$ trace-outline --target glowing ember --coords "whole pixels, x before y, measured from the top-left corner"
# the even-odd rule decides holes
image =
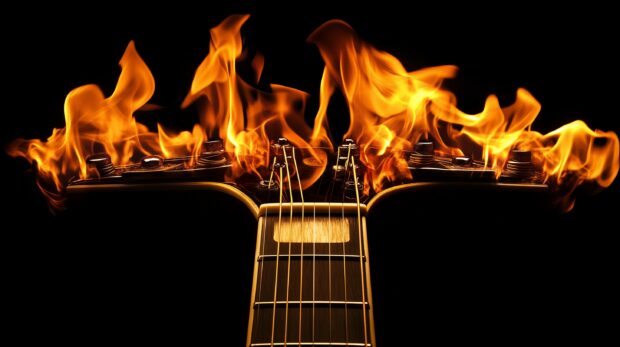
[[[203,142],[211,138],[220,138],[233,158],[233,168],[227,179],[233,181],[244,175],[264,176],[269,170],[270,140],[285,136],[301,153],[303,161],[298,173],[304,189],[312,185],[324,172],[328,161],[326,150],[332,152],[332,143],[327,134],[327,111],[330,98],[339,87],[349,105],[350,126],[344,138],[353,138],[360,147],[360,158],[365,166],[365,193],[378,192],[386,186],[411,179],[406,153],[421,139],[435,142],[435,153],[450,156],[472,156],[501,177],[512,149],[530,150],[534,165],[542,171],[544,181],[565,193],[564,208],[571,209],[570,193],[583,181],[592,181],[603,187],[611,185],[619,170],[619,142],[616,133],[591,130],[583,121],[576,121],[544,135],[530,129],[542,107],[528,91],[519,88],[514,105],[502,108],[494,95],[489,96],[481,113],[470,115],[458,110],[455,96],[441,86],[445,79],[455,77],[456,66],[441,66],[408,72],[393,55],[378,50],[359,39],[349,25],[341,21],[331,21],[321,26],[308,39],[317,45],[325,62],[320,91],[320,103],[313,129],[303,122],[307,93],[272,83],[270,92],[260,91],[244,81],[237,75],[236,62],[244,58],[240,29],[250,16],[230,16],[211,31],[210,51],[198,68],[183,107],[196,103],[200,106],[199,123],[190,131],[174,133],[159,125],[156,133],[135,120],[134,112],[143,107],[153,95],[155,86],[153,76],[131,42],[120,62],[122,71],[114,92],[107,99],[96,85],[85,85],[70,92],[65,101],[65,128],[54,129],[47,141],[18,139],[9,146],[8,153],[13,156],[20,156],[37,165],[39,186],[54,207],[61,207],[65,185],[74,177],[88,178],[87,156],[103,152],[108,153],[114,165],[125,165],[137,162],[145,155],[159,155],[166,157],[190,156],[195,161],[200,154]],[[256,82],[260,78],[264,61],[258,54],[251,62]]]

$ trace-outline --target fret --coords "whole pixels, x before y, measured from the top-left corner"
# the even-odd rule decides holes
[[[304,260],[313,260],[313,258],[319,259],[323,259],[331,257],[333,261],[343,260],[341,259],[344,258],[347,260],[354,260],[356,261],[361,257],[357,254],[340,254],[336,253],[330,254],[311,254],[305,253],[303,254],[290,254],[291,259],[298,259],[303,257]],[[259,255],[258,261],[269,260],[275,260],[277,256],[276,254],[269,254],[267,255]],[[289,254],[280,254],[279,257],[280,261],[285,260],[289,258]],[[366,261],[365,257],[362,255],[362,261]],[[307,247],[312,247],[311,245]]]
[[[289,300],[299,300],[299,285],[302,281],[303,289],[303,300],[321,300],[326,301],[345,300],[344,286],[345,270],[344,262],[346,261],[346,275],[347,279],[346,296],[346,301],[362,301],[359,262],[359,257],[343,259],[343,255],[337,256],[325,257],[303,260],[303,281],[300,280],[300,258],[290,260],[291,266],[289,291]],[[256,294],[255,301],[273,301],[276,263],[275,258],[268,261],[258,262],[259,274],[262,270],[262,278],[257,279],[261,282],[261,289]],[[278,287],[276,300],[281,301],[286,300],[287,289],[286,284],[288,256],[284,257],[280,256],[277,276]],[[331,268],[331,279],[327,278]],[[331,298],[330,295],[330,285],[331,287]]]
[[[339,301],[311,300],[306,301],[301,301],[301,305],[313,305],[311,304],[320,305],[338,305],[342,306],[346,305],[357,306],[363,306],[368,305],[368,302],[354,301]],[[273,305],[274,303],[273,301],[258,301],[254,303],[255,306],[266,305]],[[289,305],[295,305],[299,306],[300,301],[288,301],[288,306]],[[275,303],[277,306],[282,305],[286,305],[287,303],[286,301],[276,301]]]
[[[364,336],[363,311],[370,312],[370,305],[331,305],[302,305],[301,312],[302,321],[301,338],[298,331],[300,314],[299,305],[288,305],[287,340],[294,340],[323,342],[330,341],[348,341],[352,343],[364,343]],[[257,343],[271,342],[271,335],[272,319],[275,311],[275,332],[274,341],[283,341],[285,321],[287,319],[285,305],[277,305],[274,312],[273,305],[265,305],[253,306],[255,314],[253,323],[254,331],[252,342]]]
[[[358,346],[365,347],[371,347],[372,345],[370,343],[366,344],[362,343],[340,342],[304,342],[292,341],[286,343],[282,342],[266,343],[254,343],[249,346],[254,347],[277,346],[286,346],[284,345],[291,346],[345,346],[360,347]]]

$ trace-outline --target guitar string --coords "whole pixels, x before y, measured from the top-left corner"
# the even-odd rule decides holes
[[[315,341],[315,312],[316,288],[315,284],[316,280],[316,204],[314,204],[313,209],[313,255],[312,266],[313,270],[312,289],[312,340],[313,346]]]
[[[329,341],[332,342],[332,281],[331,260],[332,256],[331,251],[332,229],[331,216],[331,201],[328,201],[328,239],[327,243],[328,247],[328,285],[329,321]],[[338,147],[336,163],[336,167],[338,166],[340,158],[340,147]],[[336,172],[334,172],[334,179],[336,176]]]
[[[315,343],[315,312],[316,290],[316,250],[317,238],[316,215],[316,204],[313,204],[313,237],[312,270],[312,329],[312,345],[316,344]],[[320,177],[317,192],[321,192],[322,187],[324,178]],[[329,193],[329,184],[326,190]],[[325,197],[324,201],[328,200]]]
[[[279,267],[280,245],[281,228],[282,210],[283,188],[283,169],[281,165],[279,168],[279,204],[278,231],[278,235],[276,243],[277,244],[276,257],[275,282],[274,287],[273,309],[272,316],[271,343],[270,342],[271,347],[275,346],[274,345],[275,322],[276,310],[277,294],[278,272]]]
[[[363,262],[362,258],[363,254],[362,241],[361,217],[360,204],[360,198],[358,189],[358,181],[356,173],[355,159],[351,157],[352,165],[354,182],[355,186],[354,188],[356,196],[357,210],[358,235],[359,251],[360,274],[361,282],[362,301],[362,305],[364,336],[364,346],[368,346],[367,327],[366,301],[365,286],[365,277],[363,269]]]
[[[261,254],[265,256],[265,246],[267,227],[268,211],[268,207],[265,210],[264,222],[263,227],[261,231]],[[259,286],[257,296],[257,300],[261,300],[262,296],[262,286],[263,278],[264,262],[264,258],[260,265],[260,271],[258,284]],[[271,192],[270,189],[272,182],[276,161],[276,158],[274,157],[269,181],[267,189],[267,201],[269,201]],[[256,326],[260,326],[260,312],[261,304],[256,309]],[[252,335],[256,336],[256,328]],[[258,258],[256,261],[258,262]]]
[[[284,338],[283,343],[284,347],[288,346],[287,345],[288,337],[288,319],[289,305],[290,283],[291,254],[292,244],[293,206],[294,202],[290,172],[288,164],[288,160],[285,146],[282,146],[284,160],[286,169],[288,186],[290,194],[289,201],[290,210],[289,225],[288,251],[287,267],[286,288],[286,295],[284,329]]]
[[[344,225],[344,220],[345,216],[344,209],[345,196],[345,192],[346,186],[342,193],[342,205],[341,226],[342,244],[343,260],[342,258],[343,266],[344,295],[344,303],[345,325],[345,339],[347,346],[349,341],[348,327],[348,323],[347,288],[347,282],[346,259],[346,245],[344,235],[345,230]],[[351,145],[349,144],[348,148],[347,159],[345,163],[345,173],[347,172],[349,159],[351,155]],[[343,177],[343,185],[346,181],[347,177]]]
[[[299,306],[299,313],[298,336],[298,346],[301,346],[302,342],[302,312],[303,290],[303,267],[304,261],[305,227],[304,223],[305,205],[301,180],[294,149],[292,149],[292,154],[294,167],[296,176],[298,180],[300,197],[302,206],[301,221],[301,239],[300,248],[301,246],[300,255],[300,268],[299,275],[300,273]]]

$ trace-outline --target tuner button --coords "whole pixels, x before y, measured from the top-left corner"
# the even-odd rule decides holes
[[[205,168],[211,168],[216,167],[227,164],[227,158],[221,153],[215,152],[203,152],[198,158],[197,162],[197,166]]]
[[[417,143],[416,144],[414,148],[414,152],[424,155],[433,155],[434,153],[434,147],[433,142],[427,141],[421,141]]]
[[[349,159],[349,156],[355,157],[356,160],[360,159],[359,158],[359,152],[358,147],[354,140],[347,137],[339,147],[338,150],[340,154],[338,160],[341,161],[343,160],[346,161]]]
[[[518,150],[516,149],[511,151],[511,160],[517,162],[523,163],[527,162],[531,162],[531,151],[527,150]]]
[[[335,181],[336,180],[343,180],[345,176],[346,170],[344,165],[333,165],[332,167],[334,174]],[[346,160],[346,157],[343,159]]]
[[[279,188],[279,187],[273,179],[272,181],[266,180],[261,180],[259,183],[258,188],[262,190],[278,190]]]
[[[473,162],[471,158],[467,157],[456,157],[452,159],[453,164],[460,166],[471,166]]]
[[[422,141],[415,144],[413,153],[409,156],[408,164],[413,167],[419,168],[420,167],[425,167],[433,165],[434,161],[434,149],[433,142],[427,141]]]
[[[158,169],[163,167],[164,165],[164,158],[160,156],[156,155],[150,155],[152,156],[147,156],[141,159],[141,168],[146,169]]]
[[[203,145],[203,153],[210,153],[208,154],[225,151],[224,150],[223,143],[221,139],[217,139],[213,140],[209,140],[204,142]]]
[[[524,179],[531,178],[534,174],[534,166],[531,160],[532,160],[531,151],[527,150],[519,150],[515,149],[511,151],[511,156],[506,165],[503,175],[508,178],[519,179]]]
[[[350,180],[345,182],[344,189],[344,193],[346,198],[351,199],[356,199],[355,186],[355,182],[354,180]],[[362,196],[362,192],[364,187],[363,183],[358,180],[357,189],[359,193],[358,193],[360,197]]]
[[[96,153],[98,154],[93,154],[87,157],[86,160],[87,164],[95,166],[111,164],[111,157],[106,153]]]
[[[99,153],[88,156],[85,160],[88,166],[95,168],[97,172],[100,177],[111,176],[115,174],[115,169],[112,163],[111,158],[108,153]]]

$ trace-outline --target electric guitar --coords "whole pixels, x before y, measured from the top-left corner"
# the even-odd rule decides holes
[[[88,163],[94,173],[90,178],[73,181],[67,188],[68,220],[117,231],[118,242],[135,245],[137,252],[167,258],[166,254],[174,254],[173,269],[166,272],[179,282],[178,286],[170,281],[164,286],[183,299],[185,304],[207,308],[210,318],[209,332],[227,340],[227,345],[264,346],[361,346],[411,344],[403,339],[414,328],[412,304],[425,298],[396,297],[415,290],[407,286],[420,277],[420,255],[426,255],[426,260],[437,257],[436,265],[448,254],[465,264],[486,246],[476,246],[477,241],[503,229],[531,227],[532,216],[552,213],[552,195],[532,165],[529,154],[515,151],[501,177],[481,163],[466,157],[442,157],[434,154],[432,142],[421,142],[410,152],[401,153],[407,160],[411,178],[390,183],[390,187],[377,193],[364,184],[364,169],[356,143],[346,139],[328,159],[330,164],[317,182],[305,188],[298,174],[308,165],[303,148],[295,148],[284,138],[272,143],[268,167],[261,178],[251,174],[232,182],[226,178],[234,163],[219,141],[207,142],[198,159],[188,157],[168,159],[156,156],[146,157],[138,164],[122,167],[113,165],[106,154],[90,156]],[[181,315],[159,316],[154,325],[165,329]],[[202,279],[184,287],[182,278]],[[417,313],[431,312],[423,309],[418,304]],[[206,335],[206,341],[217,340]]]

